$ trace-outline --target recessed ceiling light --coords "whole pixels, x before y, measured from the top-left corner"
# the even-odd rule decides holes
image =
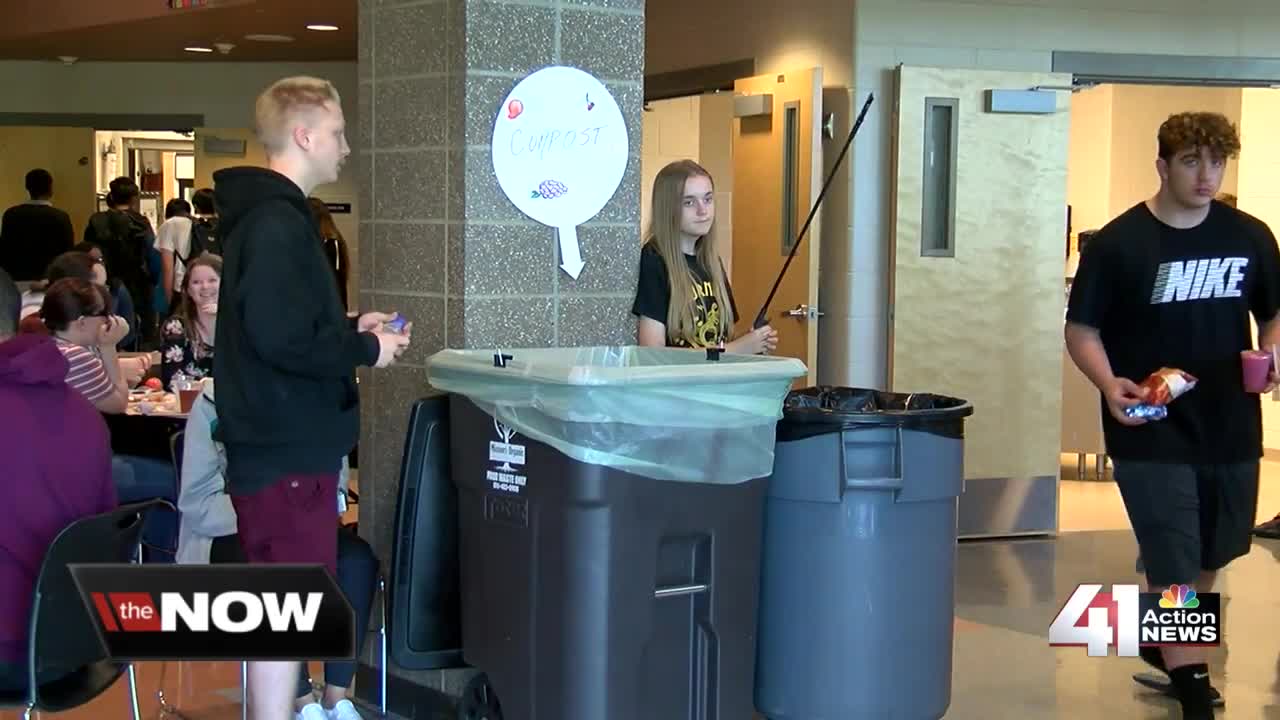
[[[245,36],[246,40],[261,42],[287,43],[295,41],[293,37],[287,35],[273,34],[250,34]]]
[[[195,53],[211,53],[215,51],[212,48],[200,46],[190,46],[184,48],[185,51]]]
[[[306,24],[306,29],[314,31],[320,31],[325,32],[332,31],[336,31],[340,29],[339,26],[327,24]]]

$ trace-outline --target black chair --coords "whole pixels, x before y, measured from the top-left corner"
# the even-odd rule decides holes
[[[167,495],[156,498],[162,501],[163,512],[171,512],[174,519],[174,534],[171,544],[164,545],[149,543],[145,534],[141,542],[143,552],[143,562],[162,562],[167,564],[175,561],[177,550],[177,541],[181,526],[181,516],[177,509],[177,503],[181,487],[181,462],[183,447],[184,430],[179,427],[168,438],[168,457],[174,470],[172,486]],[[159,447],[145,454],[138,455],[128,452],[118,454],[123,455],[136,456],[140,462],[162,461],[164,456],[158,456]],[[144,427],[136,424],[131,426],[116,426],[112,431],[126,434]],[[112,418],[118,416],[104,415],[110,428],[112,423]],[[146,502],[152,498],[138,499],[138,502]],[[153,426],[145,426],[149,430],[158,429]],[[141,448],[125,448],[135,450]]]
[[[173,495],[175,506],[180,496],[182,485],[182,464],[185,445],[185,430],[178,430],[170,438],[170,452],[174,473],[174,482]],[[174,545],[169,553],[176,558],[178,540],[180,536],[182,519],[180,511],[174,509],[177,520],[175,527]]]
[[[176,503],[180,498],[182,475],[182,463],[184,450],[185,430],[179,430],[170,437],[170,455],[174,470],[175,482],[174,497]],[[168,703],[164,690],[169,662],[161,662],[161,671],[156,696],[159,707],[160,716],[184,717],[180,709]],[[177,518],[177,531],[180,536],[182,517],[180,511],[175,511]],[[177,545],[177,539],[175,536],[175,544],[171,553],[176,559]]]
[[[179,430],[172,435],[170,439],[170,453],[175,472],[175,495],[181,491],[181,481],[182,463],[184,450],[185,430]]]
[[[174,471],[174,482],[172,492],[173,504],[165,504],[172,508],[175,520],[173,544],[169,547],[154,545],[145,541],[142,542],[146,560],[157,559],[161,557],[166,558],[166,562],[174,562],[176,556],[178,539],[181,529],[181,515],[176,506],[181,490],[181,462],[183,458],[185,430],[179,429],[170,436],[169,441],[170,458]]]
[[[115,662],[106,658],[94,621],[84,604],[68,568],[72,564],[112,564],[137,562],[141,552],[141,535],[145,516],[152,510],[171,505],[163,500],[153,500],[120,507],[113,511],[74,522],[59,533],[44,556],[35,588],[29,628],[28,689],[14,693],[0,693],[0,706],[25,707],[24,718],[29,719],[33,710],[57,713],[87,704],[112,686],[123,673],[129,675],[132,718],[139,720],[135,672],[132,664]]]

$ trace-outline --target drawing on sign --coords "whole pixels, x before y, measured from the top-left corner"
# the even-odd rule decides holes
[[[538,189],[533,191],[532,198],[554,199],[563,196],[568,192],[568,188],[564,184],[554,180],[546,180],[539,184]]]
[[[562,270],[576,279],[585,267],[575,229],[599,213],[614,195],[626,171],[629,154],[627,128],[616,100],[598,79],[575,67],[551,66],[531,74],[514,87],[499,107],[492,137],[492,157],[495,174],[505,195],[522,213],[557,230]]]

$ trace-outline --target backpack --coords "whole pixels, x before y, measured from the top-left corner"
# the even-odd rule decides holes
[[[129,214],[118,210],[108,210],[96,213],[90,217],[88,239],[102,249],[109,273],[115,278],[121,279],[126,286],[133,287],[137,282],[145,285],[152,284],[155,280],[148,263],[150,245],[147,226],[143,223],[135,222]]]
[[[223,252],[217,230],[216,224],[207,220],[192,218],[189,236],[189,245],[188,254],[185,258],[175,252],[184,267],[188,266],[191,260],[198,258],[207,253],[221,256]]]

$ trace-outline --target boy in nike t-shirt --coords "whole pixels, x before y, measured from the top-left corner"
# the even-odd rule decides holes
[[[1274,235],[1263,222],[1214,199],[1220,188],[1227,161],[1240,153],[1238,130],[1221,114],[1185,113],[1170,117],[1159,129],[1156,167],[1161,181],[1159,193],[1106,224],[1083,252],[1069,301],[1065,342],[1075,363],[1100,391],[1106,444],[1152,592],[1180,583],[1211,593],[1217,571],[1249,551],[1256,511],[1262,436],[1260,397],[1244,391],[1240,353],[1254,347],[1249,314],[1259,325],[1259,347],[1268,349],[1280,341],[1280,256]],[[1198,648],[1142,648],[1142,659],[1170,676],[1169,692],[1180,700],[1186,720],[1207,720],[1222,697],[1210,684],[1206,650]],[[1172,403],[1166,420],[1147,422],[1126,417],[1123,410],[1143,400],[1138,383],[1160,367],[1180,368],[1200,379],[1196,388]]]

